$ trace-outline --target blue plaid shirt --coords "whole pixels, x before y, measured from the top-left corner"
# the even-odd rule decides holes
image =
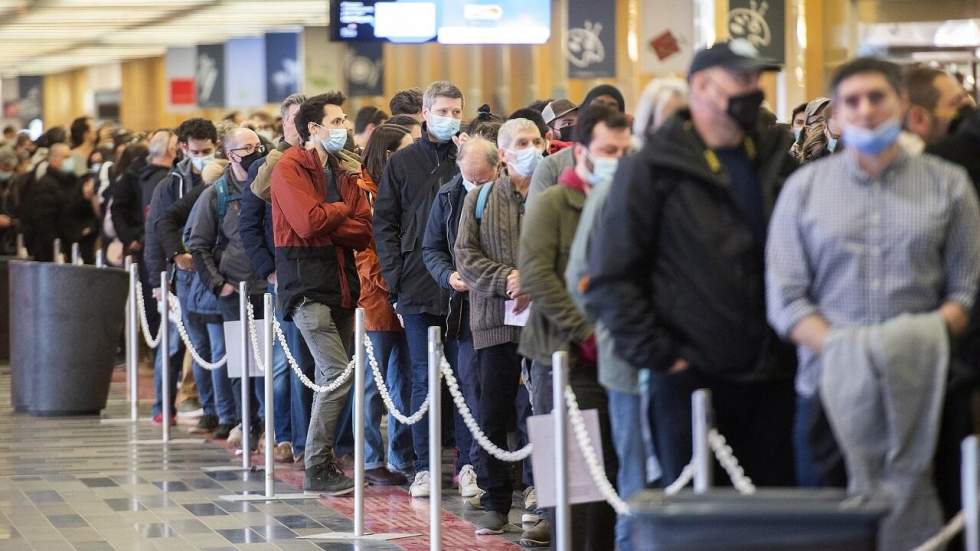
[[[771,220],[767,249],[767,303],[769,323],[785,338],[799,321],[810,314],[821,314],[833,326],[859,326],[879,324],[901,314],[933,311],[949,300],[971,310],[980,272],[980,212],[975,191],[964,169],[929,155],[911,156],[903,153],[877,177],[868,177],[851,154],[837,155],[806,165],[792,175],[781,193]],[[817,388],[820,370],[819,357],[800,346],[796,389],[802,395],[811,396]]]

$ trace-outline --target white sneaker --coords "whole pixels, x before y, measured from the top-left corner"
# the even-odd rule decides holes
[[[477,476],[473,467],[467,464],[463,466],[459,472],[458,479],[459,490],[462,497],[467,498],[477,496],[483,494],[482,490],[478,487]]]
[[[228,444],[234,447],[241,446],[242,440],[242,431],[241,424],[238,424],[231,430],[227,439]]]
[[[415,474],[415,478],[410,487],[410,495],[414,498],[426,498],[430,496],[430,477],[428,471],[421,471]]]

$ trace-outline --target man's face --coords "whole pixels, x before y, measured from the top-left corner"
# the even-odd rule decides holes
[[[604,122],[600,122],[593,127],[591,143],[587,147],[579,143],[575,144],[575,154],[577,168],[583,169],[586,173],[592,173],[594,168],[593,163],[595,159],[606,158],[620,158],[628,154],[632,147],[631,133],[628,128],[610,129]]]
[[[215,143],[209,138],[204,140],[191,138],[185,143],[181,143],[180,147],[185,157],[192,158],[204,158],[213,155],[215,151]]]
[[[469,182],[478,185],[495,180],[497,175],[497,166],[487,162],[486,156],[483,151],[473,151],[458,162],[459,167],[463,178]]]
[[[841,132],[846,132],[848,128],[855,127],[866,129],[873,129],[885,122],[902,116],[903,102],[896,91],[880,73],[868,72],[856,74],[845,79],[838,84],[833,103],[833,119]]]
[[[756,71],[745,72],[731,70],[720,67],[712,67],[698,72],[692,80],[691,105],[691,110],[710,110],[717,118],[723,115],[733,124],[737,123],[726,115],[731,98],[745,94],[760,91],[759,82],[760,73]]]
[[[462,119],[463,100],[459,98],[452,98],[441,96],[436,96],[432,106],[428,109],[423,107],[422,113],[425,121],[431,126],[433,116],[450,117],[460,120]]]
[[[552,122],[552,128],[557,132],[563,128],[568,127],[572,127],[576,124],[577,120],[577,113],[573,112],[563,116]]]
[[[69,148],[64,144],[56,144],[50,148],[48,157],[49,167],[57,170],[61,170],[66,159],[70,154]]]
[[[800,110],[794,117],[792,124],[793,129],[802,129],[805,124],[805,112]]]
[[[909,119],[910,129],[920,135],[926,143],[934,143],[945,137],[948,133],[950,122],[957,114],[960,108],[969,104],[971,99],[969,95],[953,77],[947,74],[943,74],[936,77],[932,84],[938,95],[936,106],[931,112],[920,106],[914,106],[910,107]]]
[[[300,104],[292,104],[287,110],[286,115],[283,120],[283,128],[284,140],[289,144],[295,146],[299,144],[299,135],[295,127],[295,117],[300,108]]]
[[[341,107],[331,104],[324,105],[324,115],[318,126],[311,123],[311,136],[315,136],[321,140],[325,140],[329,138],[331,129],[342,129],[347,130],[347,116]]]
[[[514,162],[516,154],[523,149],[534,148],[540,151],[545,151],[546,143],[536,126],[532,128],[524,130],[520,132],[515,136],[514,140],[509,149],[499,149],[499,154],[502,162]]]
[[[422,135],[421,132],[421,124],[416,125],[412,125],[410,128],[410,132],[413,139],[414,140],[420,139]]]
[[[235,140],[229,142],[226,151],[228,158],[231,162],[241,166],[242,158],[253,153],[261,144],[261,141],[255,132],[250,131],[248,132],[243,132],[236,136]]]

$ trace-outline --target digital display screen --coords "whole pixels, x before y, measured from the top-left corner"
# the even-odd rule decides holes
[[[448,44],[498,44],[545,43],[550,36],[550,0],[331,0],[331,38],[337,41],[356,41],[425,42],[435,39]]]

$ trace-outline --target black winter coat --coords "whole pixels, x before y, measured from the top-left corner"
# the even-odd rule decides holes
[[[200,176],[192,172],[191,168],[190,159],[184,159],[171,171],[156,184],[146,213],[143,258],[151,281],[156,281],[158,274],[167,269],[168,263],[177,250],[167,250],[159,240],[156,228],[157,221],[170,206],[202,183]]]
[[[763,244],[757,242],[743,213],[737,206],[723,165],[713,162],[693,128],[689,112],[683,111],[668,121],[638,153],[621,161],[606,204],[594,225],[588,267],[590,280],[585,295],[589,306],[615,337],[620,356],[633,366],[667,370],[679,358],[685,359],[693,369],[731,380],[763,380],[792,377],[795,366],[795,350],[778,339],[766,320]],[[778,129],[767,130],[760,124],[754,134],[755,160],[767,225],[781,185],[797,165],[788,153],[791,138]]]
[[[144,239],[144,232],[145,216],[148,212],[153,190],[158,182],[169,172],[169,168],[150,164],[142,163],[137,166],[132,166],[116,179],[111,188],[112,206],[111,210],[112,222],[120,241],[127,246],[134,241],[142,243]]]
[[[399,314],[420,314],[445,315],[449,295],[439,287],[427,269],[423,259],[422,240],[433,201],[439,189],[459,172],[456,162],[456,147],[452,142],[434,143],[427,138],[427,129],[423,123],[423,138],[392,155],[386,167],[380,184],[374,212],[374,237],[381,266],[382,275]]]

